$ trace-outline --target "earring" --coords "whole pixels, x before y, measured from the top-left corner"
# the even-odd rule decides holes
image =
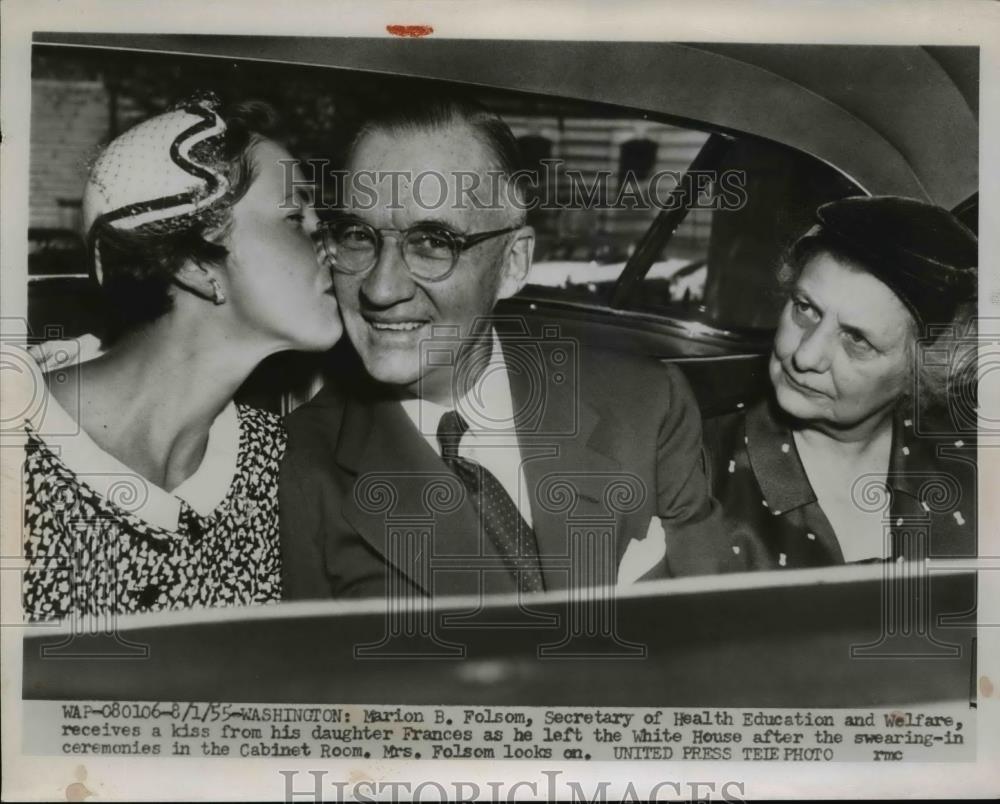
[[[217,279],[213,277],[209,280],[213,290],[213,303],[216,305],[221,305],[225,303],[226,299],[225,295],[222,289],[221,285]]]

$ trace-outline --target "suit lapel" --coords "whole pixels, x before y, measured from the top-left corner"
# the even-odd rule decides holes
[[[343,515],[367,543],[427,594],[478,594],[481,585],[477,571],[435,572],[433,584],[414,553],[399,554],[387,545],[387,530],[431,528],[434,557],[498,557],[495,549],[485,536],[476,512],[457,479],[418,431],[397,400],[385,398],[371,399],[350,397],[347,402],[336,455],[338,463],[355,476],[352,486],[343,503]],[[621,475],[621,465],[614,455],[618,431],[613,421],[601,416],[581,395],[573,368],[551,362],[546,340],[509,338],[498,328],[509,380],[524,474],[546,589],[560,589],[568,587],[569,531],[576,524],[614,521],[603,496],[610,481]],[[429,510],[428,506],[443,502],[449,497],[452,502]],[[435,498],[433,486],[444,492]],[[619,539],[616,558],[623,552]],[[458,490],[458,504],[450,490]],[[573,489],[568,499],[562,491]]]
[[[614,436],[610,425],[583,399],[574,380],[580,375],[564,363],[552,363],[546,351],[549,345],[542,339],[532,339],[526,343],[504,337],[501,332],[501,344],[508,373],[525,479],[546,589],[560,589],[568,587],[567,559],[569,555],[568,533],[574,521],[594,521],[609,518],[602,491],[606,487],[607,475],[621,472],[620,463],[613,457]],[[567,498],[566,489],[573,489]]]
[[[390,399],[366,400],[351,398],[347,404],[337,455],[337,463],[355,475],[351,489],[343,502],[343,516],[369,544],[426,594],[476,594],[480,587],[475,571],[428,573],[429,557],[418,550],[401,550],[390,547],[389,532],[430,532],[431,553],[435,557],[478,556],[480,548],[474,535],[480,533],[477,515],[460,482],[423,438],[397,400]]]

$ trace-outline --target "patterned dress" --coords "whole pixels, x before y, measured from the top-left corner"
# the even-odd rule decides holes
[[[723,509],[732,565],[748,570],[817,567],[845,564],[839,540],[817,499],[796,450],[794,438],[771,396],[743,411],[706,420],[704,430],[708,474],[713,493]],[[894,417],[889,469],[885,478],[858,479],[856,505],[880,514],[886,558],[962,558],[976,556],[976,433],[950,433],[943,426],[926,427],[901,412]]]
[[[285,449],[285,431],[275,415],[244,406],[236,406],[238,429],[235,469],[223,498],[210,512],[199,514],[185,499],[171,496],[134,474],[95,483],[67,466],[58,452],[28,424],[25,466],[25,556],[29,565],[24,577],[23,598],[26,617],[32,621],[53,620],[69,615],[107,615],[212,606],[233,606],[265,603],[280,600],[277,484],[279,464]],[[141,515],[143,503],[151,496],[172,502],[177,526],[169,529]]]

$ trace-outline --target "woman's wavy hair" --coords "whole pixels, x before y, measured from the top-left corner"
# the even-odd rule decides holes
[[[259,101],[247,101],[227,107],[220,114],[226,126],[221,145],[221,157],[231,188],[215,214],[176,232],[124,231],[105,226],[98,234],[102,278],[100,293],[105,330],[102,334],[102,343],[106,348],[125,334],[160,318],[172,308],[174,278],[181,267],[188,262],[204,265],[222,265],[230,252],[219,241],[218,233],[227,236],[231,222],[231,209],[246,193],[256,177],[251,150],[261,139],[284,141],[284,135],[276,111],[269,105]]]
[[[951,322],[946,325],[935,325],[931,331],[923,331],[909,312],[911,322],[907,343],[907,360],[911,381],[899,404],[905,408],[919,407],[925,411],[947,410],[950,401],[959,398],[967,401],[976,389],[977,306],[975,298],[960,303]],[[856,270],[870,272],[861,258],[844,250],[837,242],[821,234],[797,240],[786,249],[780,260],[777,271],[778,285],[786,301],[806,264],[818,254],[825,253]]]

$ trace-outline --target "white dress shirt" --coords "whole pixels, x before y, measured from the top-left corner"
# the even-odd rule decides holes
[[[492,333],[492,349],[489,362],[472,388],[460,399],[456,409],[469,425],[459,444],[458,453],[460,457],[478,463],[492,473],[500,482],[529,526],[533,525],[527,484],[522,471],[522,455],[518,441],[514,417],[514,409],[507,369],[496,333]],[[409,398],[401,401],[404,410],[427,442],[437,454],[442,455],[437,433],[439,422],[449,408],[423,399]]]
[[[492,351],[488,365],[472,388],[459,402],[456,409],[470,425],[460,441],[458,451],[460,457],[477,462],[498,478],[529,526],[533,525],[528,487],[522,469],[523,457],[518,441],[509,379],[499,340],[494,332],[492,338]],[[619,565],[617,582],[619,586],[630,586],[661,560],[666,550],[666,536],[661,520],[653,516],[645,539],[630,541]],[[450,408],[426,400],[411,398],[402,400],[402,406],[428,444],[440,456],[441,450],[437,437],[437,429],[441,418]]]

